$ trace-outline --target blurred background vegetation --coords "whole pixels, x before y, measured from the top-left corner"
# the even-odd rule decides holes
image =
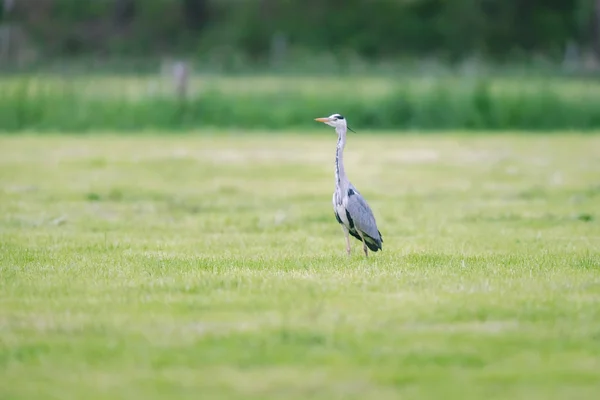
[[[313,115],[344,113],[356,124],[373,129],[594,129],[600,127],[600,93],[597,81],[600,56],[600,0],[592,0],[108,0],[0,0],[0,129],[11,131],[29,129],[85,130],[90,129],[186,128],[210,125],[276,129],[311,126]]]

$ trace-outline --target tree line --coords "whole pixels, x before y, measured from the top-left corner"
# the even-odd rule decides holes
[[[328,52],[351,53],[368,60],[404,57],[437,57],[453,61],[476,55],[495,60],[510,60],[539,55],[553,59],[561,58],[570,42],[600,53],[600,31],[597,20],[600,13],[600,0],[282,0],[30,0],[24,1],[5,0],[0,13],[0,23],[18,25],[45,55],[66,57],[90,54],[127,55],[178,54],[195,55],[207,54],[215,50],[235,52],[258,62],[267,58],[277,44],[308,54]]]

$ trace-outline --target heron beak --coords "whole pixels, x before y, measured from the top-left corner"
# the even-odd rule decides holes
[[[324,123],[329,122],[329,118],[316,118],[315,121],[316,121]]]

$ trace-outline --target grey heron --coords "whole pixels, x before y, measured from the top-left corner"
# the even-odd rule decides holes
[[[343,154],[346,142],[346,135],[348,127],[346,119],[341,114],[333,114],[328,117],[316,118],[315,121],[322,122],[334,128],[338,136],[335,163],[335,189],[332,199],[333,207],[336,219],[341,226],[345,236],[347,254],[351,255],[350,234],[363,243],[363,250],[367,258],[369,249],[375,252],[382,249],[383,240],[377,226],[375,218],[371,209],[363,197],[349,180],[345,172]]]

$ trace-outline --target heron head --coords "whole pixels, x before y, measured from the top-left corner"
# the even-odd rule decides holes
[[[347,128],[347,123],[345,118],[341,115],[336,113],[337,114],[333,114],[328,117],[318,118],[315,119],[315,121],[321,122],[326,124],[337,129],[338,128]]]

